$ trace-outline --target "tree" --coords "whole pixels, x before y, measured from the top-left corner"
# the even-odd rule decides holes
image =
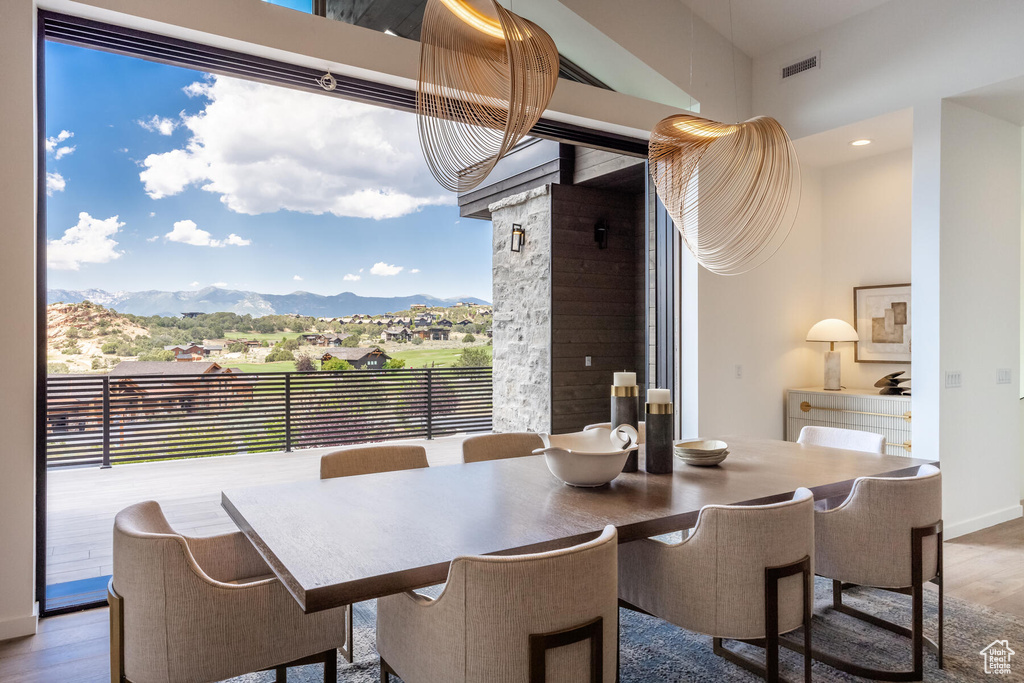
[[[265,362],[295,361],[293,352],[283,347],[283,345],[278,345],[265,357]]]
[[[331,372],[352,370],[353,366],[345,360],[338,358],[330,358],[330,359],[322,363],[321,370]]]
[[[227,345],[227,352],[235,353],[244,352],[245,347],[242,343],[238,342],[234,342]]]
[[[114,354],[118,351],[118,346],[117,342],[110,341],[105,343],[101,345],[100,349],[103,354]]]
[[[91,369],[96,370],[102,369],[104,367],[104,363],[100,357],[93,357],[91,363]]]
[[[413,336],[410,340],[410,342],[414,345],[420,345],[424,343],[422,338],[419,336]]]
[[[171,361],[175,360],[175,351],[160,349],[158,350],[153,350],[142,354],[137,357],[141,361]]]
[[[312,359],[306,355],[300,355],[295,360],[295,367],[298,372],[308,372],[315,371],[315,367]]]
[[[69,367],[66,363],[58,362],[47,362],[47,374],[69,374]]]
[[[341,347],[352,348],[358,347],[361,335],[357,334],[352,334],[341,341]]]
[[[282,349],[288,351],[294,351],[298,349],[300,345],[299,339],[296,337],[289,339],[285,339],[280,343],[277,346],[278,349]]]
[[[464,349],[453,365],[455,367],[488,367],[492,365],[492,360],[490,354],[488,354],[484,347],[469,347]]]
[[[72,327],[67,330],[66,337],[69,339],[77,339],[80,337],[80,333],[78,329],[74,327]]]
[[[464,335],[463,340],[462,338],[463,343],[471,343],[476,341],[476,338],[472,333],[468,333]]]
[[[406,363],[405,359],[391,358],[383,364],[383,369],[400,369],[405,367]]]

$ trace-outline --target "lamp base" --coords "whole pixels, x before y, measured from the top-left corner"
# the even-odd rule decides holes
[[[841,390],[840,375],[841,359],[840,352],[836,351],[826,351],[824,361],[824,390],[837,391]]]

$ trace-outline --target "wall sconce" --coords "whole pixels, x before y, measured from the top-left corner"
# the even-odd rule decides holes
[[[607,248],[608,242],[608,229],[607,224],[603,218],[595,225],[594,232],[594,241],[597,242],[599,250]]]
[[[512,224],[511,243],[511,252],[521,252],[522,247],[525,242],[525,232],[521,224]]]

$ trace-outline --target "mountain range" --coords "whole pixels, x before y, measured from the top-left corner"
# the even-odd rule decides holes
[[[487,301],[471,297],[451,298],[445,299],[423,294],[393,297],[365,297],[349,292],[328,296],[301,291],[283,295],[263,294],[254,292],[209,287],[198,290],[169,292],[152,290],[137,292],[109,292],[99,289],[77,290],[52,289],[47,291],[47,303],[77,303],[87,300],[122,313],[146,316],[156,315],[176,317],[185,312],[231,312],[242,315],[249,314],[255,317],[278,314],[295,314],[318,317],[337,317],[358,314],[376,315],[409,309],[412,304],[425,304],[429,306],[450,306],[460,301],[474,304],[489,305]]]

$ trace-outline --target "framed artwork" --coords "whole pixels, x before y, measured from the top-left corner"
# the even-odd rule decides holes
[[[859,339],[855,349],[855,361],[861,363],[910,363],[912,331],[911,284],[906,284],[854,287],[854,317]]]

